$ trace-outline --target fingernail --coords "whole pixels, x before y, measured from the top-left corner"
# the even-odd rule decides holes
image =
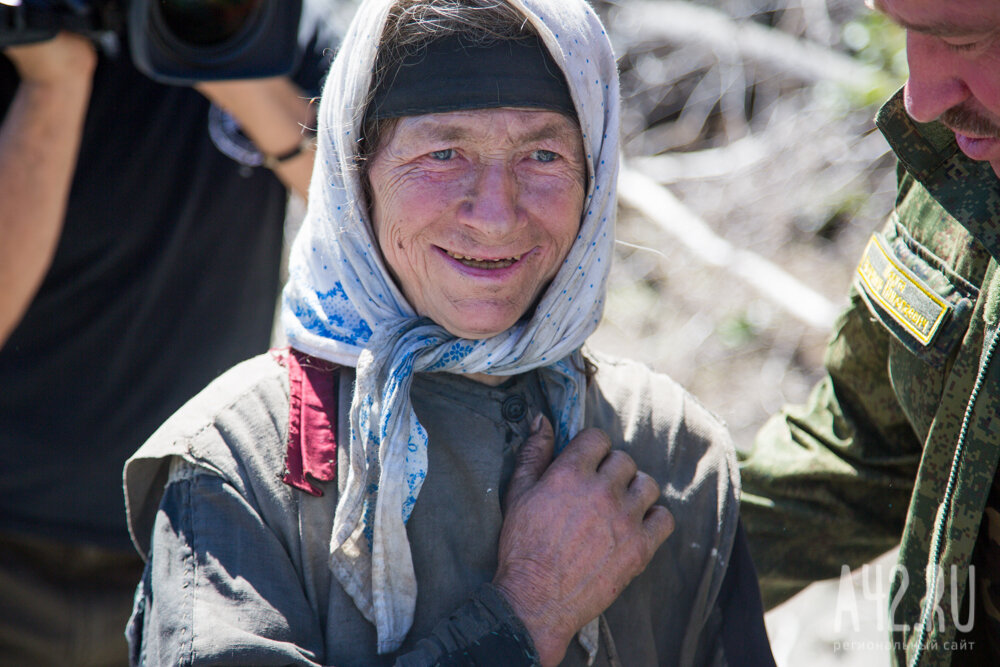
[[[531,427],[531,434],[536,434],[540,432],[542,425],[543,414],[539,413],[535,417],[532,422]]]

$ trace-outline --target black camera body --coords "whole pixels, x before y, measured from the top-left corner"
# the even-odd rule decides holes
[[[255,78],[288,74],[295,68],[299,58],[298,33],[303,0],[24,0],[13,4],[0,0],[0,48],[52,39],[61,30],[76,32],[113,51],[123,31],[127,31],[130,53],[135,65],[148,76],[165,83],[188,84],[198,81]]]

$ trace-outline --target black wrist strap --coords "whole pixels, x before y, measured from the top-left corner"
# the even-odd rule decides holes
[[[315,138],[311,135],[305,135],[295,147],[284,153],[277,155],[265,155],[262,164],[266,168],[273,170],[278,166],[298,156],[304,152],[314,149]]]

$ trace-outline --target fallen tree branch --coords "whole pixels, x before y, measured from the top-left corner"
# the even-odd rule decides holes
[[[743,280],[764,296],[804,323],[820,329],[829,329],[839,309],[828,299],[805,285],[779,267],[756,254],[736,247],[714,233],[708,225],[687,208],[665,188],[641,173],[623,166],[619,177],[618,192],[621,201],[640,212],[647,218],[679,241],[696,257],[707,264],[718,267]]]

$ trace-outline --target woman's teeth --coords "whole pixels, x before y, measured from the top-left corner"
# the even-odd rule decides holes
[[[481,259],[446,251],[449,256],[461,262],[463,265],[474,268],[489,269],[497,269],[509,267],[520,259],[522,255],[519,255],[508,258],[492,260]]]

